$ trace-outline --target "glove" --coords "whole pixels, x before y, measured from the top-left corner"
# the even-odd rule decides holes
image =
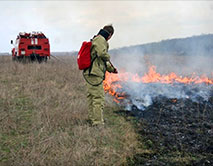
[[[113,73],[117,74],[118,72],[116,68],[115,67]]]

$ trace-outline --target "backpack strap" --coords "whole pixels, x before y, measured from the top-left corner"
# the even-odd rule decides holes
[[[84,78],[88,84],[89,84],[93,86],[97,86],[101,85],[104,79],[102,79],[99,83],[95,84],[93,84],[87,80],[84,74],[85,73],[82,73]]]
[[[89,68],[89,75],[90,75],[92,70],[93,64],[93,63],[97,57],[97,53],[93,59],[92,58],[91,64]]]

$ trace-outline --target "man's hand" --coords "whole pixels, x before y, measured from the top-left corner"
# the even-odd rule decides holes
[[[118,71],[115,67],[113,73],[117,74],[118,72]]]

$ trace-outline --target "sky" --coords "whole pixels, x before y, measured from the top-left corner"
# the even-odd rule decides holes
[[[15,40],[19,32],[24,32],[41,31],[49,38],[51,51],[78,51],[82,42],[90,40],[104,25],[111,24],[114,26],[115,32],[113,36],[109,41],[110,49],[142,44],[175,38],[190,37],[190,36],[213,33],[213,2],[209,1],[192,1],[164,0],[152,1],[144,0],[138,1],[118,0],[114,1],[110,0],[106,1],[102,0],[98,1],[91,1],[87,0],[75,1],[71,0],[63,1],[51,0],[53,1],[39,0],[35,1],[31,0],[27,1],[11,0],[0,0],[0,36],[1,40],[0,45],[0,52],[10,52],[13,46],[10,43],[10,39]]]

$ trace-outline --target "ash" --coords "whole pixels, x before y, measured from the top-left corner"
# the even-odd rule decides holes
[[[190,85],[176,84],[172,85],[156,84],[139,84],[129,87],[126,86],[126,90],[131,90],[129,95],[128,93],[126,100],[121,103],[124,104],[128,104],[128,109],[132,115],[139,119],[138,126],[138,130],[141,136],[142,142],[145,142],[145,147],[149,150],[149,154],[136,154],[133,161],[135,165],[179,165],[208,166],[213,165],[213,95],[212,86],[208,86],[203,84],[199,85]],[[178,156],[179,156],[180,160],[172,160]],[[184,161],[187,157],[188,161]],[[136,87],[137,90],[132,90]]]

